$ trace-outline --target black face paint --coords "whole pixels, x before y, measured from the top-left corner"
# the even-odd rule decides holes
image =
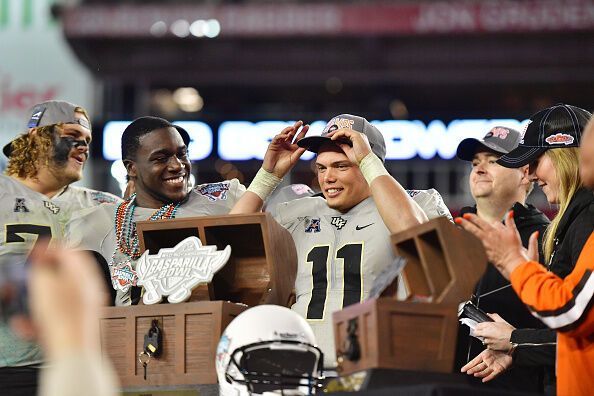
[[[52,158],[56,165],[61,166],[65,164],[68,160],[70,152],[72,148],[77,148],[81,146],[88,146],[88,143],[84,140],[75,140],[74,138],[66,136],[65,137],[59,136],[54,141],[54,146]],[[87,153],[81,154],[87,159]]]

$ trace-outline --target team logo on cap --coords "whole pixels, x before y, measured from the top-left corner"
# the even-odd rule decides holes
[[[214,183],[197,186],[194,190],[211,201],[222,200],[227,200],[227,193],[229,190],[229,182],[224,182],[220,183]]]
[[[548,136],[545,140],[548,144],[552,145],[557,144],[563,144],[568,145],[573,143],[574,141],[574,137],[570,135],[566,134],[558,133],[557,134]]]
[[[487,134],[486,138],[491,137],[496,137],[502,139],[506,139],[509,133],[509,130],[501,127],[495,127]]]
[[[326,127],[324,129],[323,133],[328,133],[336,129],[344,128],[353,129],[354,120],[343,118],[341,118],[335,117],[327,123]],[[336,128],[331,128],[334,127]]]
[[[27,122],[27,127],[31,128],[39,125],[41,118],[45,110],[45,108],[43,108],[37,111],[36,111],[32,114],[30,119],[28,123]]]

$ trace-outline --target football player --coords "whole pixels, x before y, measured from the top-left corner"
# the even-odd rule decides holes
[[[127,174],[134,187],[134,193],[120,204],[103,205],[102,207],[80,211],[68,225],[66,233],[70,242],[82,249],[95,252],[97,258],[109,267],[113,288],[117,290],[115,305],[129,305],[137,302],[140,296],[137,289],[132,289],[136,282],[134,270],[140,255],[136,225],[136,221],[172,218],[217,215],[227,214],[246,189],[237,179],[215,183],[202,184],[191,188],[190,183],[191,166],[187,153],[187,147],[190,140],[188,133],[183,128],[173,125],[165,119],[147,116],[136,119],[125,130],[122,136],[122,158],[127,170]]]
[[[65,224],[70,218],[73,211],[107,202],[122,201],[114,195],[71,185],[82,178],[82,171],[88,157],[88,151],[91,140],[91,126],[87,112],[79,106],[63,101],[54,100],[37,104],[29,110],[25,132],[3,147],[3,151],[9,160],[5,174],[0,174],[0,200],[3,204],[0,213],[4,226],[0,228],[0,286],[3,298],[3,317],[0,321],[0,382],[3,386],[3,392],[20,392],[34,394],[37,382],[38,366],[43,361],[38,346],[32,343],[22,341],[14,335],[8,323],[8,319],[15,319],[16,315],[10,315],[23,297],[16,278],[24,281],[26,259],[33,246],[44,238],[62,238]]]
[[[308,320],[314,331],[318,344],[324,353],[325,367],[336,367],[336,361],[332,323],[332,313],[367,298],[375,279],[383,269],[394,261],[395,257],[390,238],[391,234],[410,228],[439,215],[451,216],[436,191],[407,191],[384,169],[385,143],[381,132],[362,117],[344,114],[331,118],[321,136],[304,137],[309,127],[299,122],[285,129],[271,141],[261,168],[244,196],[230,213],[247,213],[260,210],[262,203],[306,150],[318,153],[315,160],[318,179],[324,197],[308,197],[279,204],[274,215],[277,221],[291,232],[298,252],[298,271],[295,285],[296,301],[292,308]],[[423,210],[416,201],[423,202]]]

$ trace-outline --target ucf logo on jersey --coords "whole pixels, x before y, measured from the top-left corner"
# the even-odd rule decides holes
[[[336,217],[332,217],[331,222],[332,226],[333,225],[339,230],[345,226],[347,222],[348,221],[339,216]]]
[[[42,201],[44,202],[44,206],[54,214],[58,214],[61,208],[51,202],[47,201]]]

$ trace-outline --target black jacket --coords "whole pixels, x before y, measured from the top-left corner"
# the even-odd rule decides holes
[[[540,321],[534,318],[516,294],[510,284],[490,262],[485,273],[476,285],[473,298],[475,303],[483,310],[490,313],[497,313],[516,328],[531,328],[530,333],[545,327]],[[518,390],[532,392],[543,392],[543,386],[545,371],[544,367],[522,367],[515,365],[511,369],[484,385],[497,388]],[[549,219],[541,212],[531,205],[524,206],[517,202],[511,208],[514,212],[514,219],[524,246],[528,246],[529,239],[534,231],[539,231],[539,248],[541,247],[544,231],[549,223]],[[468,336],[468,326],[460,326],[456,359],[458,372],[460,367],[480,353],[485,348],[476,338]],[[548,346],[546,352],[552,361],[550,369],[553,373],[555,350],[554,346]],[[476,213],[476,206],[462,208],[460,215],[467,213]],[[473,378],[470,382],[480,382]]]
[[[590,235],[594,230],[594,196],[590,190],[583,188],[576,192],[561,220],[555,234],[555,246],[547,267],[550,271],[563,278],[573,270],[582,249]],[[544,368],[538,374],[543,376],[543,384],[545,392],[549,394],[554,394],[555,386],[554,368],[556,352],[556,332],[543,326],[539,323],[535,326],[528,326],[512,331],[511,342],[518,345],[513,355],[515,369]],[[525,246],[530,235],[525,235],[520,231],[523,242]],[[502,314],[503,310],[494,310],[510,323],[514,324]],[[477,341],[472,340],[473,345],[481,345]],[[518,222],[514,212],[514,219]],[[481,287],[480,280],[477,287]]]
[[[594,197],[593,192],[585,188],[582,188],[576,192],[561,220],[555,234],[555,248],[547,267],[551,271],[562,278],[566,277],[574,268],[582,249],[594,228]]]
[[[550,271],[563,278],[572,272],[583,247],[590,235],[594,230],[594,196],[590,190],[583,188],[576,192],[562,218],[555,233],[555,246],[547,267]],[[554,365],[555,359],[555,349],[537,346],[544,344],[556,344],[556,331],[547,328],[542,330],[526,329],[518,329],[513,332],[510,341],[518,346],[513,356],[515,365],[527,366],[536,365]],[[545,386],[549,385],[554,379],[554,371],[549,370],[545,374]]]

